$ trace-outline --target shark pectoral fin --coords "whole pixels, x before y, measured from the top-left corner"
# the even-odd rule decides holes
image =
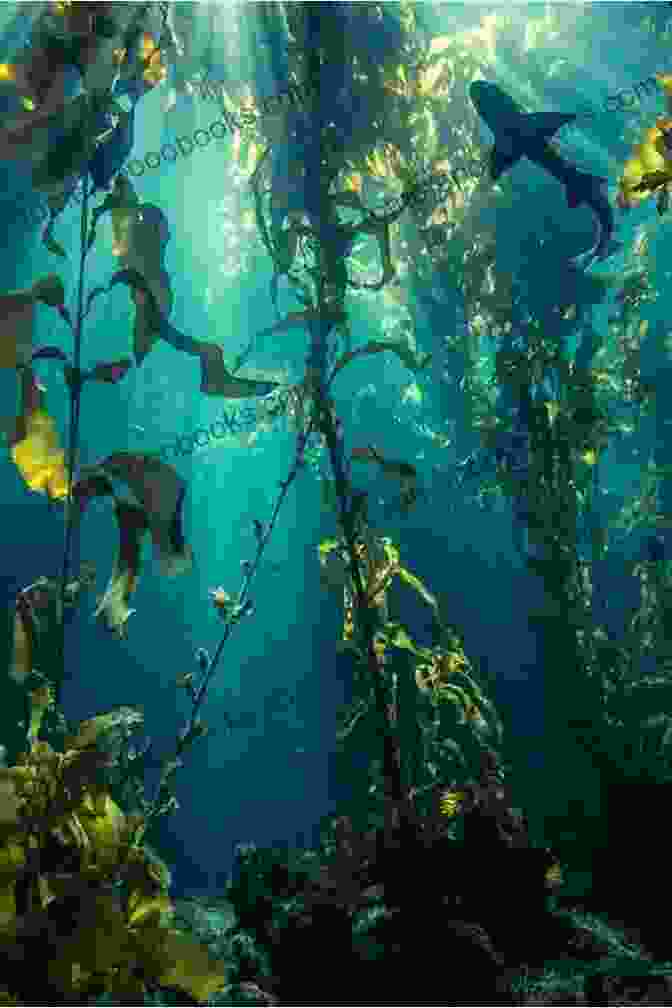
[[[525,129],[527,133],[534,133],[545,141],[548,141],[563,126],[575,121],[577,117],[575,113],[568,114],[552,112],[542,112],[540,113],[529,113],[524,116],[525,124]]]
[[[492,181],[496,182],[502,174],[510,168],[522,155],[522,150],[513,150],[509,144],[503,146],[498,142],[490,152],[489,161],[489,173]]]

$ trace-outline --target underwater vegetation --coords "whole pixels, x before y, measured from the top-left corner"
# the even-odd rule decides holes
[[[563,64],[541,58],[571,27],[561,9],[529,10],[522,31],[515,12],[474,13],[474,26],[432,35],[417,4],[258,4],[245,15],[285,69],[277,91],[303,100],[271,103],[218,67],[214,28],[207,43],[208,71],[199,66],[199,4],[61,3],[36,14],[25,46],[1,65],[0,84],[15,109],[0,130],[0,158],[18,163],[50,207],[40,249],[56,263],[23,289],[0,293],[0,368],[16,379],[17,407],[5,408],[6,457],[27,489],[63,520],[62,566],[15,590],[6,608],[0,779],[0,1003],[415,1004],[672,1003],[669,935],[649,904],[670,902],[668,835],[661,825],[672,787],[672,570],[669,559],[671,465],[662,436],[653,448],[644,436],[665,425],[670,345],[658,259],[672,179],[668,118],[658,119],[630,155],[621,136],[615,206],[603,182],[550,138],[576,114],[535,111]],[[290,492],[318,483],[327,531],[311,553],[313,575],[340,621],[332,644],[350,691],[335,726],[339,760],[351,766],[352,798],[326,820],[314,849],[278,850],[241,843],[233,877],[207,898],[175,898],[170,870],[153,846],[158,823],[181,810],[180,773],[193,748],[232,723],[212,689],[233,635],[264,620],[253,594]],[[250,517],[254,551],[242,564],[239,584],[213,582],[203,606],[219,636],[195,648],[192,669],[175,668],[168,679],[189,709],[182,728],[167,744],[144,737],[144,711],[124,702],[75,723],[68,718],[62,685],[78,676],[74,616],[84,608],[117,648],[148,622],[136,594],[142,573],[180,579],[196,566],[186,507],[190,484],[161,452],[115,449],[84,465],[81,433],[103,384],[118,397],[159,348],[199,363],[198,396],[217,397],[253,434],[286,421],[294,446],[268,515]],[[145,199],[129,178],[139,105],[158,88],[175,100],[206,93],[233,122],[223,179],[236,181],[243,196],[223,205],[233,277],[259,261],[271,270],[267,296],[276,318],[233,354],[226,330],[173,324],[182,278],[169,268],[172,208]],[[519,788],[502,691],[455,615],[460,592],[441,550],[455,530],[458,509],[501,515],[532,595],[527,617],[539,640],[549,756],[538,801]],[[601,227],[594,248],[578,262],[566,255],[558,219],[524,212],[533,198],[546,202],[548,176],[565,183],[568,207],[587,204]],[[83,522],[108,506],[117,548],[104,589],[92,600],[102,566],[78,550]],[[373,435],[360,419],[393,368],[405,375],[398,408],[409,419],[401,437],[390,421]],[[130,327],[115,326],[120,354],[96,354],[96,311],[111,295],[128,297]],[[430,533],[438,545],[432,571],[414,553],[412,523],[439,501]],[[606,565],[619,563],[633,606],[605,615]],[[303,352],[295,369],[255,368],[251,362],[294,339]],[[613,489],[611,460],[640,453],[631,494]],[[656,216],[627,237],[624,214],[655,196]],[[537,193],[506,173],[523,156],[539,168]],[[672,24],[666,13],[633,29],[651,43]],[[78,216],[79,246],[65,248],[65,209]],[[529,75],[504,86],[507,52]],[[105,283],[90,285],[92,250],[108,268]],[[54,395],[65,389],[68,424],[60,430]],[[42,315],[52,323],[48,342],[37,336]],[[656,77],[668,105],[672,77]],[[536,280],[538,260],[548,267],[544,285]],[[482,120],[495,136],[488,150]]]

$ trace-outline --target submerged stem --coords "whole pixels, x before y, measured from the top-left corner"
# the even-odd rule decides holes
[[[73,380],[69,383],[70,405],[67,472],[66,516],[60,587],[60,631],[58,639],[56,668],[58,672],[58,680],[55,684],[57,703],[60,699],[60,688],[66,673],[65,656],[65,635],[66,591],[69,578],[76,527],[76,512],[72,496],[73,484],[78,463],[80,423],[81,391],[81,356],[83,327],[85,314],[84,303],[85,268],[88,251],[88,211],[90,192],[88,181],[88,167],[93,145],[89,135],[86,161],[82,174],[83,197],[80,221],[80,255],[77,296],[77,307],[74,330],[73,367]],[[87,127],[92,110],[92,102],[87,95],[86,112]]]

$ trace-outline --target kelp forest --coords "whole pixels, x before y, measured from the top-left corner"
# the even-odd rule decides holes
[[[672,339],[666,305],[669,194],[672,190],[672,13],[666,3],[496,4],[390,2],[62,3],[3,4],[0,82],[5,276],[0,301],[5,517],[0,738],[0,1004],[339,1004],[672,1004],[672,953],[665,912],[671,889],[665,815],[672,793],[672,414]],[[314,750],[292,735],[291,758],[304,766],[327,752],[335,786],[302,812],[314,832],[294,843],[297,800],[283,807],[272,711],[264,722],[261,787],[245,760],[259,739],[236,705],[248,682],[298,710],[301,681],[313,683]],[[210,843],[207,892],[179,882]],[[164,442],[190,424],[196,428],[186,466]],[[273,832],[236,824],[236,793]],[[183,616],[180,591],[198,603]],[[249,319],[239,306],[251,286]]]

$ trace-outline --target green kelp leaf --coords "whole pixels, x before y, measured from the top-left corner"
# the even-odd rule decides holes
[[[406,650],[418,657],[426,657],[426,649],[422,649],[418,648],[402,624],[393,622],[387,622],[380,633],[388,645],[402,650]]]
[[[337,654],[350,654],[359,659],[363,659],[363,654],[361,650],[353,641],[348,640],[346,641],[340,640],[336,642],[335,649]]]
[[[428,590],[419,578],[408,571],[407,569],[400,567],[398,573],[401,580],[410,587],[414,589],[432,609],[435,613],[438,621],[439,615],[439,606],[437,600]]]
[[[341,540],[337,538],[327,538],[320,543],[318,548],[320,556],[325,556],[341,546]]]
[[[63,259],[68,259],[67,254],[63,247],[55,240],[53,230],[56,217],[52,215],[43,233],[42,243],[49,252]]]
[[[298,240],[298,235],[289,229],[277,231],[274,235],[276,254],[275,260],[277,268],[281,275],[286,275],[289,271],[294,261]]]
[[[300,278],[295,276],[291,272],[287,274],[288,280],[292,287],[294,296],[305,308],[309,308],[314,307],[314,297],[309,285]]]
[[[65,290],[63,282],[57,274],[49,274],[36,282],[33,286],[32,290],[34,295],[37,299],[50,306],[58,308],[64,306],[65,296]]]
[[[440,684],[434,688],[433,693],[435,701],[442,705],[452,705],[458,714],[461,723],[467,716],[467,715],[473,704],[471,699],[465,690],[450,683],[451,684]]]
[[[638,185],[634,186],[633,190],[637,192],[643,192],[654,191],[665,185],[670,181],[670,177],[668,173],[664,171],[656,171],[644,174]]]
[[[141,707],[118,706],[109,711],[95,715],[91,718],[80,722],[75,733],[67,739],[67,748],[87,748],[92,746],[104,744],[106,739],[114,744],[116,739],[122,740],[128,734],[141,728],[144,721],[144,715]]]
[[[364,716],[370,711],[370,702],[365,700],[359,699],[340,710],[337,717],[337,740],[342,743],[352,732],[363,716]]]
[[[321,500],[322,509],[327,512],[338,512],[338,500],[335,487],[335,480],[324,478],[320,480]]]
[[[349,561],[342,541],[337,539],[328,539],[319,544],[320,580],[321,586],[326,590],[334,591],[341,595],[351,581]]]

